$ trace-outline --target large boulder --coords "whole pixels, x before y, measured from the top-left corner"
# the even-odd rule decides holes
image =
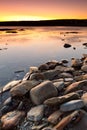
[[[30,81],[24,81],[16,86],[10,90],[10,92],[13,97],[16,96],[23,96],[24,95],[34,87],[40,83],[39,81],[31,80],[33,81],[28,80]]]
[[[37,105],[41,104],[47,99],[58,95],[58,92],[56,88],[53,84],[52,82],[47,80],[48,81],[45,81],[35,87],[31,89],[30,94],[31,99],[33,103]]]

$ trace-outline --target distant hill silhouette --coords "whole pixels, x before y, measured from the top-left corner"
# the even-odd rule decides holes
[[[68,19],[63,19],[65,20],[48,20],[34,21],[14,21],[4,22],[0,22],[0,26],[87,26],[87,19],[83,20],[71,19],[66,20]]]

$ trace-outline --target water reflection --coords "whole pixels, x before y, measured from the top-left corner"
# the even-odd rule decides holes
[[[69,59],[69,61],[72,57],[76,57],[76,58],[80,57],[83,53],[87,53],[87,49],[84,49],[84,47],[82,44],[82,43],[87,42],[87,28],[81,27],[31,27],[27,28],[23,27],[10,27],[13,29],[17,31],[17,33],[6,33],[6,31],[0,31],[0,49],[1,47],[0,54],[0,84],[1,86],[13,79],[18,79],[22,78],[24,74],[28,71],[30,66],[37,66],[40,64],[49,60],[53,60]],[[72,45],[72,47],[67,49],[63,47],[64,43],[68,43]],[[18,70],[23,70],[24,68],[24,73],[20,73],[19,75],[15,74],[14,72]],[[73,47],[77,48],[74,51]],[[4,48],[8,48],[6,50],[2,49]]]

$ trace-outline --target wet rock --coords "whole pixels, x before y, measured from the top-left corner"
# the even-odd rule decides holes
[[[74,93],[70,93],[68,94],[63,96],[55,97],[45,100],[44,104],[54,106],[55,105],[59,105],[66,102],[71,101],[69,100],[79,99],[79,94],[72,92]]]
[[[27,119],[34,122],[37,122],[42,120],[44,113],[44,105],[40,105],[32,108],[31,109],[27,114]]]
[[[73,76],[69,73],[64,72],[62,73],[61,73],[59,77],[64,78],[72,78]]]
[[[69,44],[64,44],[64,48],[70,48],[72,46]]]
[[[31,74],[29,79],[32,80],[44,80],[45,78],[43,74],[41,73],[35,73]]]
[[[86,89],[87,84],[87,80],[83,80],[78,82],[73,83],[66,88],[65,94],[71,92],[77,91],[78,90],[82,90],[87,91],[87,87]]]
[[[56,78],[58,76],[59,72],[56,70],[49,70],[42,73],[44,75],[45,79],[52,80]]]
[[[3,92],[4,92],[9,90],[20,83],[21,83],[21,80],[16,80],[12,81],[7,84],[3,87]]]
[[[16,96],[23,96],[24,95],[34,87],[40,83],[41,82],[33,80],[31,81],[24,81],[16,86],[10,90],[10,92],[13,97]]]
[[[55,82],[53,83],[55,87],[56,87],[58,91],[61,91],[64,87],[65,86],[63,81],[59,82]]]
[[[79,111],[74,111],[74,112],[63,118],[54,128],[54,129],[59,130],[63,130],[73,119],[74,118],[79,114]],[[78,129],[77,128],[77,130],[78,130]]]
[[[51,81],[45,81],[35,87],[31,89],[30,94],[31,99],[34,104],[38,105],[42,103],[47,99],[58,95],[57,89],[56,88],[52,83]]]
[[[49,122],[55,125],[59,122],[61,117],[63,114],[63,113],[58,110],[54,112],[48,117],[47,121],[48,119],[48,123]]]
[[[39,66],[38,69],[38,70],[42,71],[41,72],[49,69],[49,66],[47,64],[43,64]]]
[[[6,114],[7,115],[2,116],[1,121],[2,125],[2,129],[6,130],[13,129],[15,128],[13,127],[16,127],[24,116],[25,116],[25,113],[21,111],[13,111]]]
[[[71,101],[70,101],[61,105],[60,108],[61,111],[66,112],[76,110],[81,108],[84,107],[84,102],[81,100],[73,100]]]
[[[87,65],[83,65],[81,68],[82,71],[87,72]]]

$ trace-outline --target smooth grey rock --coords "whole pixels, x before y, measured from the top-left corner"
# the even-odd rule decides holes
[[[52,80],[56,78],[54,77],[57,77],[59,73],[58,70],[54,70],[56,69],[52,70],[49,70],[42,73],[44,75],[45,79]]]
[[[82,71],[87,72],[87,65],[83,65],[81,68]]]
[[[58,92],[56,88],[53,84],[52,82],[47,80],[48,81],[45,81],[35,87],[31,89],[30,94],[31,99],[33,103],[37,105],[41,104],[47,99],[58,95]]]
[[[10,90],[10,92],[13,97],[16,96],[23,96],[24,95],[34,87],[40,83],[39,81],[31,80],[32,81],[28,80],[30,81],[21,81],[23,82],[19,84]]]
[[[61,111],[66,112],[76,110],[81,108],[84,107],[84,102],[81,100],[73,100],[71,101],[70,101],[61,105],[60,108]]]
[[[64,72],[60,74],[59,77],[64,78],[73,78],[73,76],[69,73]]]
[[[44,111],[44,105],[40,105],[35,107],[34,107],[30,109],[30,110],[27,114],[27,119],[31,121],[36,122],[41,121],[42,117],[43,119]]]
[[[55,87],[56,87],[58,91],[61,91],[64,87],[65,86],[63,81],[61,82],[55,82],[53,83]]]
[[[41,73],[33,73],[32,75],[31,73],[29,80],[44,80],[45,78],[43,74]]]

